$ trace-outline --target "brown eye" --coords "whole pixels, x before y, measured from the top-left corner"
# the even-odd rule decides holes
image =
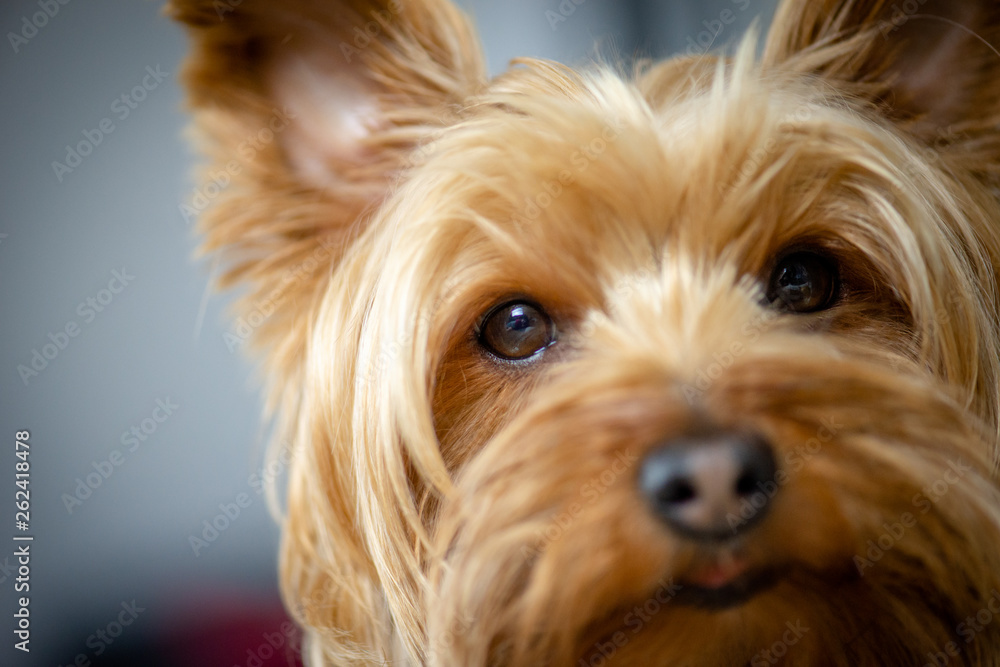
[[[838,278],[836,269],[831,260],[812,252],[797,252],[783,258],[774,269],[769,281],[767,299],[773,305],[795,313],[810,313],[829,308],[835,300],[838,292]]]
[[[485,348],[498,357],[509,360],[520,360],[529,358],[540,352],[555,341],[555,329],[551,320],[545,312],[533,304],[522,302],[512,302],[500,306],[491,311],[483,321],[478,334],[479,341]]]

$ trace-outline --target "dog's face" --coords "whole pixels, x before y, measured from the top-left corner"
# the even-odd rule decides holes
[[[549,63],[526,61],[488,82],[463,18],[445,3],[301,2],[278,9],[248,0],[220,14],[211,3],[176,1],[174,13],[193,26],[197,47],[187,79],[216,162],[233,180],[202,220],[209,247],[237,262],[229,278],[255,285],[247,309],[271,304],[256,326],[283,441],[293,445],[281,569],[287,600],[309,632],[311,659],[332,664],[557,665],[788,665],[1000,664],[1000,493],[997,482],[998,306],[1000,56],[984,45],[1000,34],[1000,17],[992,2],[924,2],[920,15],[876,1],[785,2],[759,61],[749,40],[733,58],[669,60],[625,80],[604,69],[580,74]]]

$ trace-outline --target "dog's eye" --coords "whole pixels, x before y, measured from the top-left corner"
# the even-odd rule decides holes
[[[479,332],[479,342],[496,356],[510,360],[521,360],[535,355],[553,343],[555,339],[555,331],[553,323],[546,313],[537,306],[523,302],[511,302],[493,309],[484,319]]]
[[[833,305],[838,289],[838,278],[835,266],[829,259],[812,252],[798,252],[787,256],[778,263],[770,278],[766,297],[770,303],[794,313],[809,313],[825,309]]]

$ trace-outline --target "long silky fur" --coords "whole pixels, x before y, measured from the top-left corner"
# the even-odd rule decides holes
[[[581,72],[529,58],[487,82],[474,36],[463,17],[444,1],[409,2],[358,57],[377,109],[358,154],[325,156],[330,182],[321,186],[297,177],[279,139],[256,156],[200,218],[204,252],[218,254],[228,268],[222,284],[250,286],[238,309],[250,309],[284,280],[278,308],[255,332],[279,447],[291,442],[293,457],[282,524],[281,585],[288,605],[305,631],[311,665],[574,665],[599,656],[618,631],[628,638],[606,664],[746,665],[797,620],[809,629],[782,665],[915,665],[958,641],[957,665],[1000,666],[1000,620],[963,642],[956,628],[1000,588],[1000,328],[996,276],[1000,263],[1000,85],[984,85],[965,99],[958,132],[935,133],[935,117],[897,87],[879,22],[891,17],[889,1],[785,1],[760,59],[751,34],[730,58],[708,56],[647,66],[628,79],[603,66]],[[780,491],[765,522],[741,544],[751,558],[775,570],[779,583],[738,607],[715,613],[669,601],[634,634],[627,614],[694,567],[707,553],[671,535],[646,512],[634,489],[634,467],[614,476],[590,504],[581,489],[692,424],[706,422],[765,433],[782,463],[831,422],[834,432]],[[288,51],[352,41],[353,29],[395,3],[245,0],[222,18],[205,0],[172,0],[170,12],[190,27],[194,48],[184,77],[210,167],[226,165],[236,145],[279,108],[265,71]],[[775,253],[802,240],[824,244],[840,258],[850,284],[843,305],[809,320],[769,310],[753,277],[766,274]],[[530,295],[568,323],[563,339],[533,368],[495,365],[477,350],[472,334],[480,315],[510,295]],[[958,460],[966,473],[870,568],[856,560]],[[975,15],[981,41],[997,44],[1000,19],[985,1]],[[1000,64],[979,48],[968,66],[996,78]],[[706,388],[698,378],[728,349],[733,361]],[[568,169],[573,177],[554,195],[543,187]],[[572,157],[597,144],[603,148],[581,169]],[[583,501],[583,511],[565,528],[554,522]],[[319,248],[328,249],[309,271],[300,268]],[[551,202],[531,215],[542,191]]]

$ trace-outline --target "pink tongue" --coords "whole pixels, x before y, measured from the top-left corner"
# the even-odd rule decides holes
[[[747,570],[747,566],[745,562],[734,560],[724,564],[718,563],[704,567],[694,572],[689,578],[691,584],[704,588],[714,589],[720,588],[732,582]]]

